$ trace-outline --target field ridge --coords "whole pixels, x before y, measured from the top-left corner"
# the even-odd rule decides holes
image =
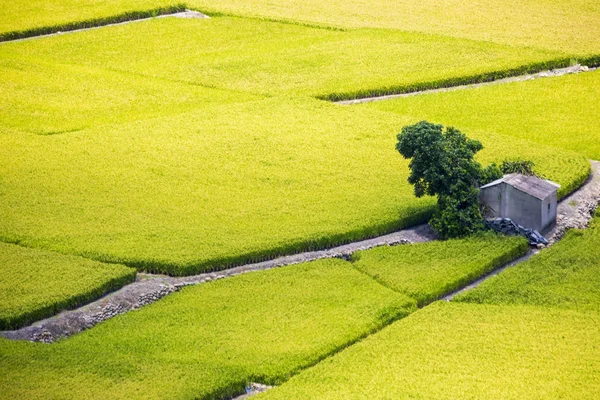
[[[144,10],[136,11],[130,11],[106,17],[93,18],[85,20],[61,24],[51,25],[15,31],[0,33],[0,43],[5,42],[47,35],[60,32],[65,32],[97,27],[155,17],[162,15],[167,15],[185,11],[187,5],[180,3],[175,5]]]
[[[334,93],[314,96],[318,99],[338,103],[350,102],[357,100],[397,95],[429,91],[448,88],[493,82],[498,80],[526,75],[539,73],[548,70],[560,69],[569,67],[579,64],[594,68],[600,66],[600,55],[585,57],[563,57],[552,60],[525,64],[519,67],[501,70],[492,71],[483,73],[439,80],[419,82],[411,84],[394,86],[381,88],[367,89],[357,91]]]

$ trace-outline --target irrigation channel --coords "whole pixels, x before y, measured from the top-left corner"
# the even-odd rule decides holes
[[[300,253],[263,262],[245,265],[221,271],[185,277],[173,277],[140,273],[136,281],[98,300],[76,309],[64,311],[57,315],[17,330],[0,332],[5,338],[50,343],[62,338],[70,336],[90,328],[103,321],[154,302],[186,286],[195,285],[242,274],[328,258],[337,258],[348,259],[353,252],[381,246],[406,245],[431,241],[436,239],[435,234],[427,224],[415,227],[375,238],[348,244],[324,250]],[[556,224],[547,236],[551,244],[559,240],[569,228],[586,228],[600,200],[600,161],[591,161],[592,167],[590,177],[580,188],[559,203]],[[450,300],[459,293],[473,288],[508,267],[516,265],[540,251],[533,248],[527,255],[499,268],[476,281],[454,292],[446,294],[443,299]]]

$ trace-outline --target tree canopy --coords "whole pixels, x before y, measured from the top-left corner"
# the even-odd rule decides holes
[[[444,126],[422,121],[414,125],[404,127],[398,137],[396,148],[404,158],[411,159],[409,166],[411,173],[407,181],[414,186],[415,196],[420,197],[426,195],[437,196],[438,208],[430,221],[431,225],[441,238],[462,237],[484,229],[484,221],[480,208],[478,186],[501,177],[502,171],[494,164],[484,168],[474,160],[475,154],[483,148],[481,142],[468,138],[457,129],[449,127],[444,130]]]

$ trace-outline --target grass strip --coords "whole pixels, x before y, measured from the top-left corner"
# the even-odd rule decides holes
[[[414,310],[414,301],[380,285],[341,260],[324,260],[235,277],[185,289],[149,306],[112,319],[76,336],[52,345],[46,345],[0,340],[0,387],[6,396],[12,398],[79,398],[83,397],[164,399],[169,398],[222,398],[242,393],[247,382],[256,381],[278,384],[305,368]]]
[[[501,274],[488,280],[475,289],[458,296],[455,300],[472,303],[499,304],[526,304],[586,311],[600,312],[600,214],[598,214],[587,230],[571,230],[560,242],[525,262],[506,270]]]
[[[354,266],[385,286],[414,298],[421,307],[459,288],[525,254],[529,248],[527,241],[522,238],[499,236],[491,233],[465,239],[429,242],[406,246],[382,247],[355,253],[352,260]]]
[[[129,11],[114,15],[103,17],[99,17],[78,21],[46,26],[28,28],[28,29],[0,33],[0,42],[15,40],[61,32],[71,31],[75,30],[102,26],[147,18],[152,18],[161,15],[173,14],[179,12],[185,11],[186,7],[185,4],[178,4],[176,5],[161,7],[138,11]]]
[[[136,271],[122,265],[101,263],[73,256],[67,256],[35,249],[29,249],[10,244],[0,243],[0,330],[16,329],[33,322],[53,315],[65,309],[71,309],[96,299],[135,280]]]
[[[257,396],[256,399],[341,399],[345,400],[431,398],[439,399],[474,398],[533,399],[571,399],[594,398],[600,387],[598,372],[600,364],[600,317],[596,314],[585,314],[567,310],[547,309],[529,306],[501,306],[438,302],[423,309],[294,377],[284,384]]]

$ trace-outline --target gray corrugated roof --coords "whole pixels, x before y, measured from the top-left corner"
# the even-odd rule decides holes
[[[481,187],[483,189],[503,183],[507,184],[521,191],[539,199],[542,200],[546,198],[553,193],[561,186],[559,184],[533,176],[529,176],[518,174],[509,174],[500,179]]]
[[[480,187],[480,189],[484,189],[490,187],[495,186],[499,184],[504,183],[504,178],[501,178],[485,185]]]

